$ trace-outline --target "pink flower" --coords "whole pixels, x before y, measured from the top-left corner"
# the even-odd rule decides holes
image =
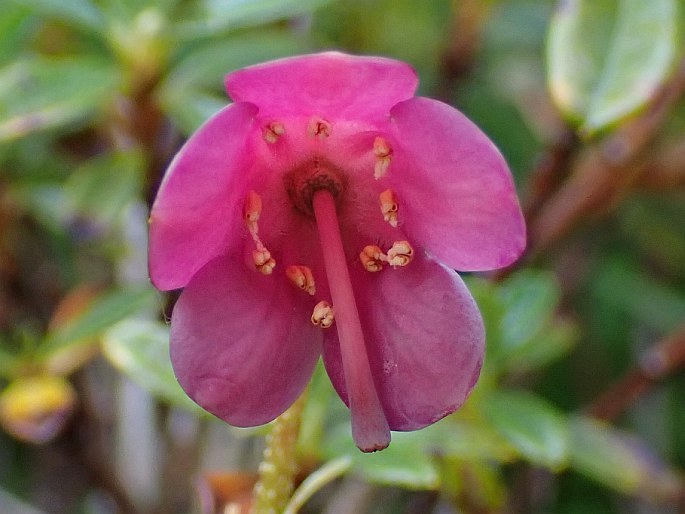
[[[383,58],[324,53],[274,61],[234,72],[226,77],[227,92],[234,101],[206,122],[188,141],[170,165],[152,209],[150,224],[150,274],[158,290],[184,289],[174,309],[171,324],[171,357],[180,385],[200,406],[235,426],[256,426],[270,421],[286,410],[305,388],[320,354],[337,393],[350,408],[354,441],[363,452],[381,449],[390,443],[390,430],[411,431],[430,425],[460,407],[476,383],[484,356],[484,329],[477,306],[455,270],[468,271],[490,270],[512,264],[525,247],[525,229],[510,173],[499,151],[475,125],[452,107],[434,100],[413,96],[418,82],[414,71],[405,63]]]

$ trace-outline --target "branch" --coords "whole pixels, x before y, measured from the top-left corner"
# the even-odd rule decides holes
[[[685,365],[685,323],[670,335],[654,345],[642,355],[636,367],[627,373],[589,406],[586,413],[596,418],[608,421],[613,420],[656,384],[672,373]]]
[[[576,224],[587,216],[603,213],[617,204],[648,169],[637,165],[637,160],[656,135],[675,104],[685,93],[685,59],[669,81],[657,92],[645,111],[623,125],[604,141],[591,147],[580,155],[571,177],[529,223],[532,254],[537,254],[567,234]]]

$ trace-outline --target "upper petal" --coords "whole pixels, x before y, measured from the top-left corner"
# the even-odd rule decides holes
[[[412,262],[403,268],[387,269],[377,273],[369,273],[356,266],[352,269],[355,294],[364,330],[368,353],[378,393],[391,429],[396,430],[415,430],[431,424],[454,411],[461,406],[476,383],[484,357],[485,333],[480,313],[466,286],[457,274],[423,255],[417,255]],[[346,389],[340,363],[339,344],[335,333],[331,331],[325,334],[324,361],[332,381],[342,398],[346,400]]]
[[[178,381],[190,397],[205,409],[235,426],[254,426],[269,422],[287,409],[301,393],[309,380],[320,354],[322,334],[310,321],[311,301],[289,283],[282,273],[266,276],[249,269],[239,260],[222,256],[211,261],[196,274],[182,293],[174,309],[171,324],[171,358]]]
[[[203,265],[221,252],[232,221],[241,216],[243,188],[239,186],[245,181],[246,160],[250,157],[243,151],[257,108],[250,104],[230,104],[210,119],[186,142],[169,167],[161,185],[150,215],[150,248],[149,263],[151,280],[158,289],[167,290],[185,286],[195,272]]]
[[[500,152],[481,130],[457,110],[441,102],[425,98],[414,98],[397,104],[391,111],[390,132],[394,141],[392,160],[387,177],[398,196],[400,204],[400,222],[412,242],[424,247],[433,255],[448,266],[461,271],[479,271],[503,267],[515,261],[523,251],[526,243],[525,226],[512,177]]]
[[[412,97],[417,87],[418,79],[413,69],[405,63],[387,58],[353,56],[335,52],[317,54],[281,59],[235,71],[227,76],[225,81],[229,96],[236,101],[249,101],[259,106],[261,115],[278,117],[293,114],[316,115],[346,119],[360,119],[370,121],[386,117],[391,107],[398,102]]]

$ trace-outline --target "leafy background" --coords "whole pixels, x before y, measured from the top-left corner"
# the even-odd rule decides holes
[[[685,509],[685,373],[685,62],[683,52],[685,5],[679,0],[426,0],[3,0],[0,7],[0,424],[0,512],[13,514],[245,512],[266,430],[234,430],[201,413],[178,388],[169,364],[167,319],[174,299],[154,292],[146,276],[146,214],[164,169],[183,139],[226,102],[221,86],[224,73],[266,59],[332,48],[360,54],[381,54],[409,61],[421,75],[421,94],[444,100],[464,111],[499,145],[513,170],[528,220],[529,251],[514,269],[467,279],[483,313],[489,335],[485,373],[465,408],[420,433],[395,434],[390,449],[372,456],[358,453],[349,436],[349,416],[319,369],[311,385],[299,447],[302,481],[286,512],[361,513],[673,513]]]

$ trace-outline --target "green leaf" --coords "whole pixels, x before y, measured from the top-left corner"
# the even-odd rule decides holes
[[[319,360],[307,390],[307,399],[302,416],[301,428],[298,441],[300,453],[306,457],[321,460],[322,446],[326,424],[337,421],[336,414],[331,407],[335,392],[321,360]],[[345,420],[349,419],[347,410],[342,410]],[[336,406],[342,403],[336,400]]]
[[[393,433],[392,441],[389,447],[382,451],[372,454],[366,454],[356,451],[353,455],[353,468],[358,471],[369,480],[380,484],[398,486],[410,489],[426,489],[433,490],[438,488],[440,484],[440,478],[438,469],[432,457],[423,451],[420,433]]]
[[[180,94],[167,95],[162,101],[164,110],[174,122],[182,133],[188,136],[194,132],[207,120],[228,104],[228,99],[224,96],[223,98],[218,95],[208,94],[204,92],[195,90],[187,90]]]
[[[0,377],[7,379],[11,379],[15,377],[18,370],[22,362],[18,355],[2,346],[8,344],[4,339],[0,339]]]
[[[209,37],[238,28],[251,27],[261,25],[278,20],[291,18],[307,14],[324,5],[331,2],[331,0],[203,0],[196,3],[194,11],[185,16],[181,17],[184,21],[177,24],[174,30],[176,37],[188,40]]]
[[[462,461],[505,462],[512,462],[518,455],[514,447],[488,424],[470,419],[466,421],[461,420],[461,411],[421,430],[421,436],[427,449],[432,452]]]
[[[685,295],[681,289],[656,277],[632,264],[629,257],[622,259],[617,257],[606,260],[594,275],[591,283],[595,304],[599,307],[607,306],[613,308],[617,308],[649,327],[661,332],[668,332],[680,325],[685,317]]]
[[[69,177],[63,187],[70,206],[75,212],[89,219],[108,225],[121,216],[125,208],[132,200],[136,199],[141,189],[141,185],[144,161],[142,155],[138,152],[115,152],[108,154],[100,155],[88,161],[73,172]]]
[[[535,464],[546,466],[554,471],[561,470],[566,463],[568,447],[568,434],[564,418],[555,408],[537,396],[521,391],[495,391],[482,398],[480,405],[484,415],[494,430],[510,443],[525,459]]]
[[[22,47],[31,35],[30,29],[31,25],[27,10],[18,6],[9,4],[0,9],[0,36],[0,64],[5,64],[17,58],[18,49]]]
[[[69,59],[59,59],[37,58],[19,61],[0,69],[0,142],[15,139],[36,131],[67,124],[85,118],[113,96],[119,80],[116,68],[112,63],[91,57],[80,57]]]
[[[223,79],[226,73],[256,63],[308,51],[309,47],[295,34],[290,31],[278,30],[263,30],[258,33],[246,34],[219,41],[212,41],[198,46],[184,56],[172,69],[159,89],[159,97],[163,108],[181,128],[186,134],[190,134],[201,124],[229,102],[224,92]]]
[[[103,339],[103,351],[106,358],[119,370],[152,394],[165,401],[199,414],[205,412],[189,399],[176,380],[169,356],[169,330],[167,326],[152,321],[139,319],[127,319],[117,324],[105,333]]]
[[[590,134],[611,125],[640,108],[648,101],[672,69],[678,52],[678,0],[673,0],[567,0],[560,3],[551,23],[547,50],[548,80],[554,100],[565,113],[579,122],[581,131]]]
[[[49,335],[40,348],[40,354],[49,355],[71,345],[84,343],[98,336],[105,330],[125,318],[139,312],[148,311],[156,305],[157,293],[149,287],[144,289],[115,291],[105,294],[97,300],[77,318]]]
[[[584,417],[569,419],[569,431],[570,435],[569,454],[571,467],[607,486],[624,493],[635,494],[662,501],[672,500],[678,496],[681,490],[681,478],[637,438],[593,419]]]
[[[486,361],[486,370],[497,373],[506,372],[522,373],[543,366],[565,354],[576,340],[575,325],[558,319],[554,316],[560,300],[560,290],[554,274],[530,269],[517,272],[501,284],[494,284],[481,280],[469,280],[469,285],[480,307],[486,327],[488,355]]]
[[[89,0],[10,0],[10,1],[28,8],[43,16],[59,20],[76,27],[93,31],[99,31],[103,29],[104,25],[104,21],[101,13],[97,7]]]
[[[525,270],[515,274],[502,284],[497,293],[506,308],[500,322],[501,344],[499,350],[505,360],[524,345],[540,334],[552,319],[560,298],[560,292],[554,274],[529,270]]]
[[[356,447],[351,436],[349,421],[338,425],[325,442],[324,452],[329,459],[348,456],[352,459],[352,471],[375,483],[400,487],[417,490],[424,489],[433,490],[438,488],[440,484],[440,477],[437,465],[426,447],[422,432],[393,432],[392,441],[386,449],[375,453],[362,453]]]

